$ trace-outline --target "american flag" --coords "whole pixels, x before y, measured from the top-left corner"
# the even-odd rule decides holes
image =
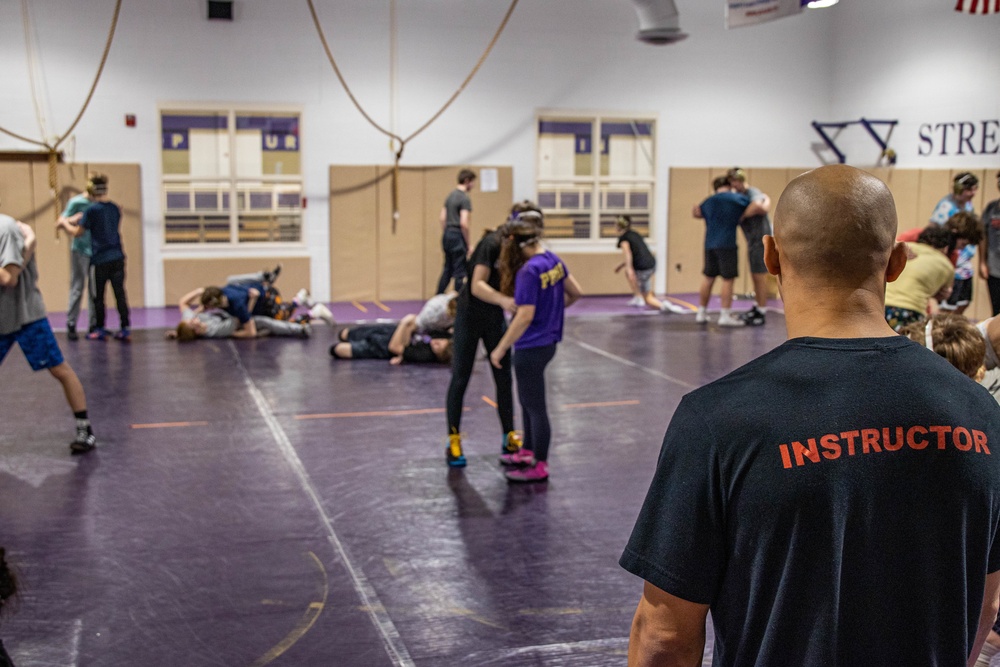
[[[1000,14],[1000,0],[957,0],[955,11],[963,13],[976,14]]]

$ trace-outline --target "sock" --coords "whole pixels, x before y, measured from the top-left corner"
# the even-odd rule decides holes
[[[699,306],[697,310],[697,314],[701,315],[706,313],[706,307],[704,306]]]
[[[987,642],[983,645],[982,650],[976,662],[974,667],[990,667],[992,657],[997,654],[1000,648],[994,646]]]
[[[720,318],[723,319],[731,317],[731,313],[729,308],[723,308],[721,309],[720,310]]]
[[[74,416],[76,419],[76,428],[78,432],[82,432],[88,434],[92,433],[91,425],[88,416],[87,410],[74,412]]]
[[[760,305],[754,307],[761,313],[765,315],[768,309],[767,306],[758,306]]]

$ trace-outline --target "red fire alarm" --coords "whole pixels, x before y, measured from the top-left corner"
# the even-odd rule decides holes
[[[133,114],[127,114],[125,117],[125,123],[127,127],[136,127],[136,116]]]

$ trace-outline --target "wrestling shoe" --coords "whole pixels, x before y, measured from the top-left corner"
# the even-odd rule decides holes
[[[516,431],[510,431],[503,436],[502,447],[502,454],[511,454],[520,450],[523,445],[523,441]]]
[[[311,318],[321,320],[331,326],[335,326],[336,324],[331,311],[325,304],[316,304],[311,307],[309,314]]]
[[[766,324],[766,318],[765,313],[762,312],[755,306],[744,313],[741,317],[746,326],[760,326]]]
[[[114,334],[113,337],[116,340],[127,343],[131,341],[131,336],[129,328],[123,328]]]
[[[500,464],[506,466],[513,466],[518,467],[527,466],[531,466],[535,464],[533,452],[522,447],[515,452],[501,455],[499,459]]]
[[[448,466],[453,467],[464,467],[468,464],[462,450],[461,441],[461,435],[458,433],[454,433],[449,436],[449,443],[446,452],[446,458]]]
[[[508,471],[504,474],[508,481],[514,483],[535,483],[547,481],[549,475],[548,470],[547,462],[543,461],[538,461],[532,465],[513,470]]]
[[[75,326],[67,326],[67,339],[71,341],[76,341],[79,339],[79,335],[76,330]]]
[[[692,311],[688,309],[672,302],[664,298],[661,302],[661,312],[679,314],[688,314]]]
[[[703,324],[709,322],[708,313],[703,309],[699,309],[696,314],[696,318],[695,319],[696,323]]]
[[[270,284],[273,284],[277,279],[282,269],[282,264],[278,263],[272,271],[266,271],[266,270],[262,272],[263,282]]]
[[[741,327],[745,326],[744,321],[732,316],[730,313],[729,315],[721,316],[718,321],[718,325],[724,327]]]
[[[96,437],[91,430],[78,429],[76,437],[73,442],[71,442],[69,446],[72,454],[81,454],[86,453],[94,449],[97,443]]]
[[[316,303],[311,296],[306,288],[302,288],[296,295],[294,301],[298,304],[310,308],[314,307]]]
[[[107,337],[107,331],[100,328],[98,328],[93,331],[87,334],[87,339],[95,341],[105,341]]]

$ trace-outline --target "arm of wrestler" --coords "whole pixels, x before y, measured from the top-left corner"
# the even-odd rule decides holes
[[[250,288],[248,291],[248,299],[247,310],[251,313],[253,313],[256,303],[261,294],[259,290],[255,288]]]
[[[767,214],[767,209],[758,200],[750,203],[744,211],[740,219],[742,220],[751,217],[753,217]]]
[[[755,199],[754,201],[760,204],[764,214],[769,213],[771,205],[771,200],[769,196],[761,191],[759,198]]]
[[[416,316],[412,314],[403,317],[394,331],[388,345],[388,350],[392,355],[400,357],[402,356],[406,347],[409,343],[416,329]],[[401,362],[394,362],[397,364]]]
[[[1000,571],[987,574],[982,607],[975,642],[967,662],[967,667],[974,667],[987,636],[996,620],[1000,606]]]
[[[233,338],[245,339],[248,338],[256,338],[258,334],[257,328],[253,318],[251,318],[241,325],[232,335]]]
[[[69,236],[78,236],[77,230],[78,228],[80,219],[82,218],[83,213],[82,211],[68,217],[60,215],[56,223],[57,232],[60,229],[64,230]]]
[[[534,317],[536,308],[535,305],[519,305],[515,314],[505,333],[493,351],[490,355],[490,360],[492,365],[497,368],[502,368],[502,360],[508,351],[513,345],[524,333],[530,325]]]
[[[695,205],[692,210],[693,217],[700,219],[704,218],[703,214],[701,210],[700,205]]]
[[[481,264],[476,264],[473,269],[471,288],[473,296],[480,300],[490,304],[498,306],[508,312],[512,313],[516,312],[517,308],[513,298],[505,295],[491,287],[488,283],[491,274],[491,270],[488,266]]]
[[[620,246],[623,254],[625,273],[630,283],[635,281],[635,273],[633,263],[633,257],[629,241],[622,241]]]
[[[22,253],[22,266],[27,266],[34,256],[37,245],[37,237],[32,227],[18,220],[17,225],[24,239],[24,247]]]
[[[643,594],[633,619],[628,650],[628,667],[700,667],[704,650],[706,618],[709,610],[709,605],[693,603],[674,596],[645,581]]]
[[[183,315],[185,310],[189,309],[195,312],[199,312],[203,309],[200,303],[201,296],[204,292],[204,288],[197,288],[182,296],[178,304],[179,309]]]
[[[564,306],[568,307],[574,304],[582,295],[582,290],[578,283],[573,275],[568,275],[565,280],[564,291]]]
[[[442,207],[441,211],[439,215],[439,221],[441,226],[442,232],[446,228],[447,218],[447,211],[445,207]]]

